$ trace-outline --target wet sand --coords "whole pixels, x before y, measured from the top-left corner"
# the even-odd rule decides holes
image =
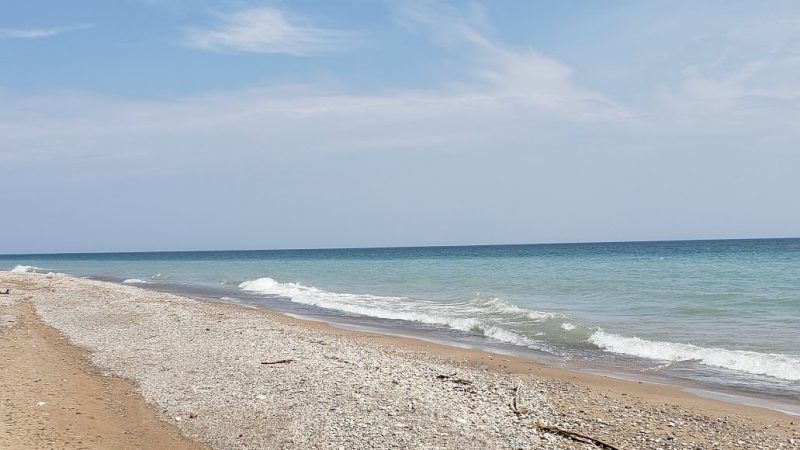
[[[405,338],[343,330],[266,311],[206,302],[136,288],[61,276],[1,273],[0,288],[11,287],[16,305],[1,308],[0,314],[31,318],[33,305],[46,322],[64,332],[74,344],[89,350],[96,368],[133,380],[137,390],[155,409],[144,408],[152,415],[144,429],[176,432],[172,423],[188,436],[217,448],[270,447],[352,448],[356,447],[459,448],[597,448],[536,428],[541,423],[592,436],[622,448],[800,448],[799,419],[773,411],[698,397],[672,386],[636,382],[551,368],[526,359],[446,346]],[[24,404],[43,391],[34,386],[28,395],[2,414],[7,430],[31,430],[21,433],[4,430],[0,435],[36,435],[38,424],[31,415],[23,427],[10,422],[35,409]],[[91,423],[65,427],[70,424],[52,421],[49,437],[66,443],[71,432],[81,436],[114,434],[87,428]],[[3,352],[13,358],[29,359],[30,345],[8,346],[5,336],[29,328],[19,323],[3,329]],[[74,403],[121,398],[117,390],[108,397],[77,390]],[[25,372],[9,372],[2,377],[11,386],[34,377]],[[126,385],[127,381],[100,376],[88,365],[74,372]],[[53,379],[49,384],[62,392],[69,383]],[[93,417],[113,417],[114,412],[99,410]],[[518,393],[521,408],[511,408],[511,402]],[[79,355],[83,351],[57,341]],[[59,375],[66,372],[64,364],[58,364]],[[262,364],[291,358],[288,363]]]

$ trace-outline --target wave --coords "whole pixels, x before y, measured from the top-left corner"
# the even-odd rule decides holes
[[[564,314],[531,310],[507,302],[498,298],[479,294],[467,300],[454,302],[436,302],[405,297],[331,292],[297,283],[282,283],[270,278],[259,278],[238,284],[242,290],[271,296],[284,297],[294,302],[358,315],[444,326],[456,330],[479,334],[498,341],[559,354],[552,344],[585,347],[592,344],[604,351],[669,362],[694,362],[708,366],[793,381],[800,380],[800,357],[786,355],[703,347],[695,345],[645,340],[637,337],[627,337],[608,333],[600,329],[592,329],[570,322]]]
[[[599,330],[590,335],[589,341],[604,350],[609,352],[671,362],[692,361],[705,365],[737,371],[755,375],[764,375],[785,380],[796,381],[800,380],[800,357],[779,354],[717,348],[707,348],[691,344],[687,344],[647,340],[636,337],[625,337]]]
[[[17,265],[12,269],[9,271],[12,273],[33,273],[39,271],[44,271],[49,269],[45,269],[33,266],[23,265]]]
[[[123,281],[123,283],[128,284],[145,284],[148,282],[147,281],[135,278],[130,278],[132,279],[127,279]]]
[[[414,299],[405,297],[330,292],[296,283],[282,283],[270,278],[261,278],[240,283],[239,287],[245,291],[288,298],[293,302],[360,315],[384,319],[402,320],[433,325],[442,325],[458,331],[478,333],[499,341],[540,349],[547,347],[544,343],[527,337],[522,333],[518,333],[501,326],[508,321],[531,323],[541,323],[549,320],[565,318],[561,314],[525,309],[496,298],[479,294],[469,300],[456,302],[438,302]]]

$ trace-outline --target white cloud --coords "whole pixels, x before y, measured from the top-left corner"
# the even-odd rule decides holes
[[[94,26],[91,24],[81,24],[71,26],[51,28],[31,28],[27,29],[11,28],[0,28],[0,39],[35,39],[52,37],[69,32],[88,29]]]
[[[784,70],[793,63],[793,73],[800,73],[800,60],[789,61],[785,60],[771,63],[763,61],[753,61],[734,71],[718,75],[705,74],[696,68],[686,69],[683,81],[674,93],[684,100],[701,103],[718,108],[734,108],[744,101],[756,99],[783,101],[800,100],[800,83],[772,84],[768,86],[759,86],[759,80],[770,77],[770,72]]]
[[[655,132],[654,137],[675,134],[705,136],[723,129],[732,136],[762,135],[766,129],[791,140],[797,133],[788,124],[800,118],[800,86],[791,77],[800,72],[800,63],[789,54],[794,48],[749,62],[736,61],[721,65],[719,61],[686,70],[681,82],[663,89],[661,97],[636,110],[620,105],[598,90],[581,85],[570,66],[533,48],[519,49],[495,40],[486,24],[446,9],[418,8],[404,11],[403,21],[436,36],[437,41],[466,56],[465,80],[431,89],[407,89],[376,92],[313,85],[242,89],[209,95],[197,95],[171,101],[149,102],[101,98],[87,94],[55,94],[21,97],[6,95],[0,103],[0,159],[7,161],[33,161],[64,158],[158,156],[172,153],[214,156],[222,147],[241,154],[323,151],[382,151],[431,150],[456,151],[498,147],[535,148],[538,143],[590,130],[626,133]],[[225,27],[247,22],[227,16],[214,44],[207,40],[209,48],[228,48],[241,41],[264,42],[241,30],[234,32]],[[783,72],[786,79],[777,84],[775,77]]]
[[[631,113],[610,100],[603,94],[580,86],[573,80],[573,70],[563,63],[535,49],[516,49],[490,38],[491,31],[485,21],[485,13],[475,6],[468,17],[453,8],[418,3],[403,8],[399,18],[403,23],[421,25],[438,40],[446,45],[465,48],[475,61],[475,78],[484,82],[495,97],[505,97],[517,102],[556,114],[573,118],[600,117],[629,117]]]
[[[671,86],[661,86],[654,110],[662,117],[675,122],[693,123],[708,130],[715,129],[733,130],[743,128],[769,130],[782,133],[795,128],[794,124],[800,119],[800,83],[797,76],[800,70],[800,22],[779,19],[763,21],[729,31],[720,41],[719,48],[724,49],[717,58],[699,62],[682,68],[677,83]]]
[[[86,95],[65,94],[33,98],[5,98],[6,114],[0,109],[0,129],[5,129],[0,140],[0,157],[5,149],[30,148],[27,155],[16,154],[16,159],[29,160],[74,155],[103,154],[113,147],[118,154],[162,155],[166,152],[214,155],[222,146],[243,154],[273,152],[318,151],[386,151],[431,150],[458,151],[498,145],[525,146],[546,138],[555,124],[608,124],[627,119],[630,114],[598,92],[577,85],[568,66],[533,49],[517,50],[495,41],[455,17],[439,16],[425,26],[438,33],[449,33],[453,45],[464,45],[470,63],[467,81],[426,90],[412,89],[375,93],[328,89],[323,86],[289,86],[247,89],[212,95],[200,95],[169,102],[119,102]],[[230,29],[206,34],[203,46],[213,48],[248,44],[258,48],[266,43],[261,32]],[[277,51],[277,44],[271,44],[265,48]],[[227,22],[242,24],[246,21],[231,19]],[[9,151],[4,158],[15,159]],[[284,41],[282,51],[290,51]]]
[[[292,22],[279,10],[268,7],[261,7],[242,10],[227,14],[217,14],[220,23],[214,28],[191,28],[187,30],[185,43],[189,47],[206,50],[263,53],[282,53],[301,56],[311,53],[338,50],[352,43],[352,35],[344,31],[321,28],[310,25],[300,25]]]

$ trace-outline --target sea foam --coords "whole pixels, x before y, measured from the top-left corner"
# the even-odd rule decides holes
[[[367,294],[337,293],[295,283],[282,283],[270,278],[261,278],[243,282],[238,286],[245,291],[288,298],[293,302],[360,315],[378,318],[409,321],[426,324],[447,326],[452,329],[467,332],[475,332],[499,341],[536,348],[542,347],[532,339],[502,328],[491,320],[492,316],[502,315],[529,322],[538,322],[561,317],[560,314],[530,310],[516,306],[494,297],[478,295],[469,300],[457,302],[436,302],[396,296],[379,296]]]
[[[139,279],[135,278],[130,278],[132,279],[127,279],[123,281],[123,283],[128,284],[144,284],[148,283],[144,280]]]
[[[9,271],[12,273],[28,273],[47,270],[48,269],[43,269],[38,267],[25,265],[17,265],[12,269]]]
[[[795,381],[800,380],[800,357],[781,354],[714,348],[709,348],[688,344],[646,340],[636,337],[625,337],[599,330],[590,335],[589,341],[604,350],[610,352],[658,360],[675,362],[684,361],[694,361],[704,365],[727,369],[757,375],[764,375],[785,380]]]
[[[514,305],[495,297],[478,295],[468,300],[456,302],[437,302],[404,297],[332,292],[296,283],[282,283],[266,277],[240,283],[239,287],[245,291],[288,298],[293,302],[365,316],[445,326],[455,330],[478,333],[501,342],[549,351],[550,346],[537,339],[542,333],[515,332],[505,325],[512,322],[538,323],[543,324],[550,320],[561,332],[578,333],[578,327],[561,314],[531,310]],[[588,337],[588,341],[604,351],[664,361],[695,361],[701,364],[756,375],[764,375],[786,380],[800,380],[800,357],[786,355],[703,347],[695,345],[645,340],[637,337],[625,337],[597,330]]]

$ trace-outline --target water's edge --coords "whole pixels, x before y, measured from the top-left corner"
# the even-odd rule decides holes
[[[590,359],[565,360],[544,352],[508,344],[459,338],[453,333],[437,333],[393,323],[393,321],[380,321],[370,317],[356,318],[327,313],[323,310],[299,313],[288,311],[279,307],[244,301],[227,301],[206,293],[204,289],[198,289],[183,285],[158,285],[150,283],[135,287],[152,291],[174,294],[200,301],[233,305],[264,310],[269,312],[283,315],[302,322],[320,322],[335,328],[362,333],[368,333],[421,341],[478,352],[522,358],[551,368],[613,378],[633,382],[641,382],[671,386],[693,395],[729,403],[772,410],[792,416],[800,417],[800,401],[792,401],[790,397],[743,391],[704,383],[689,379],[659,374],[643,372],[634,365],[604,365]],[[122,279],[111,277],[87,277],[92,279],[129,286]]]

